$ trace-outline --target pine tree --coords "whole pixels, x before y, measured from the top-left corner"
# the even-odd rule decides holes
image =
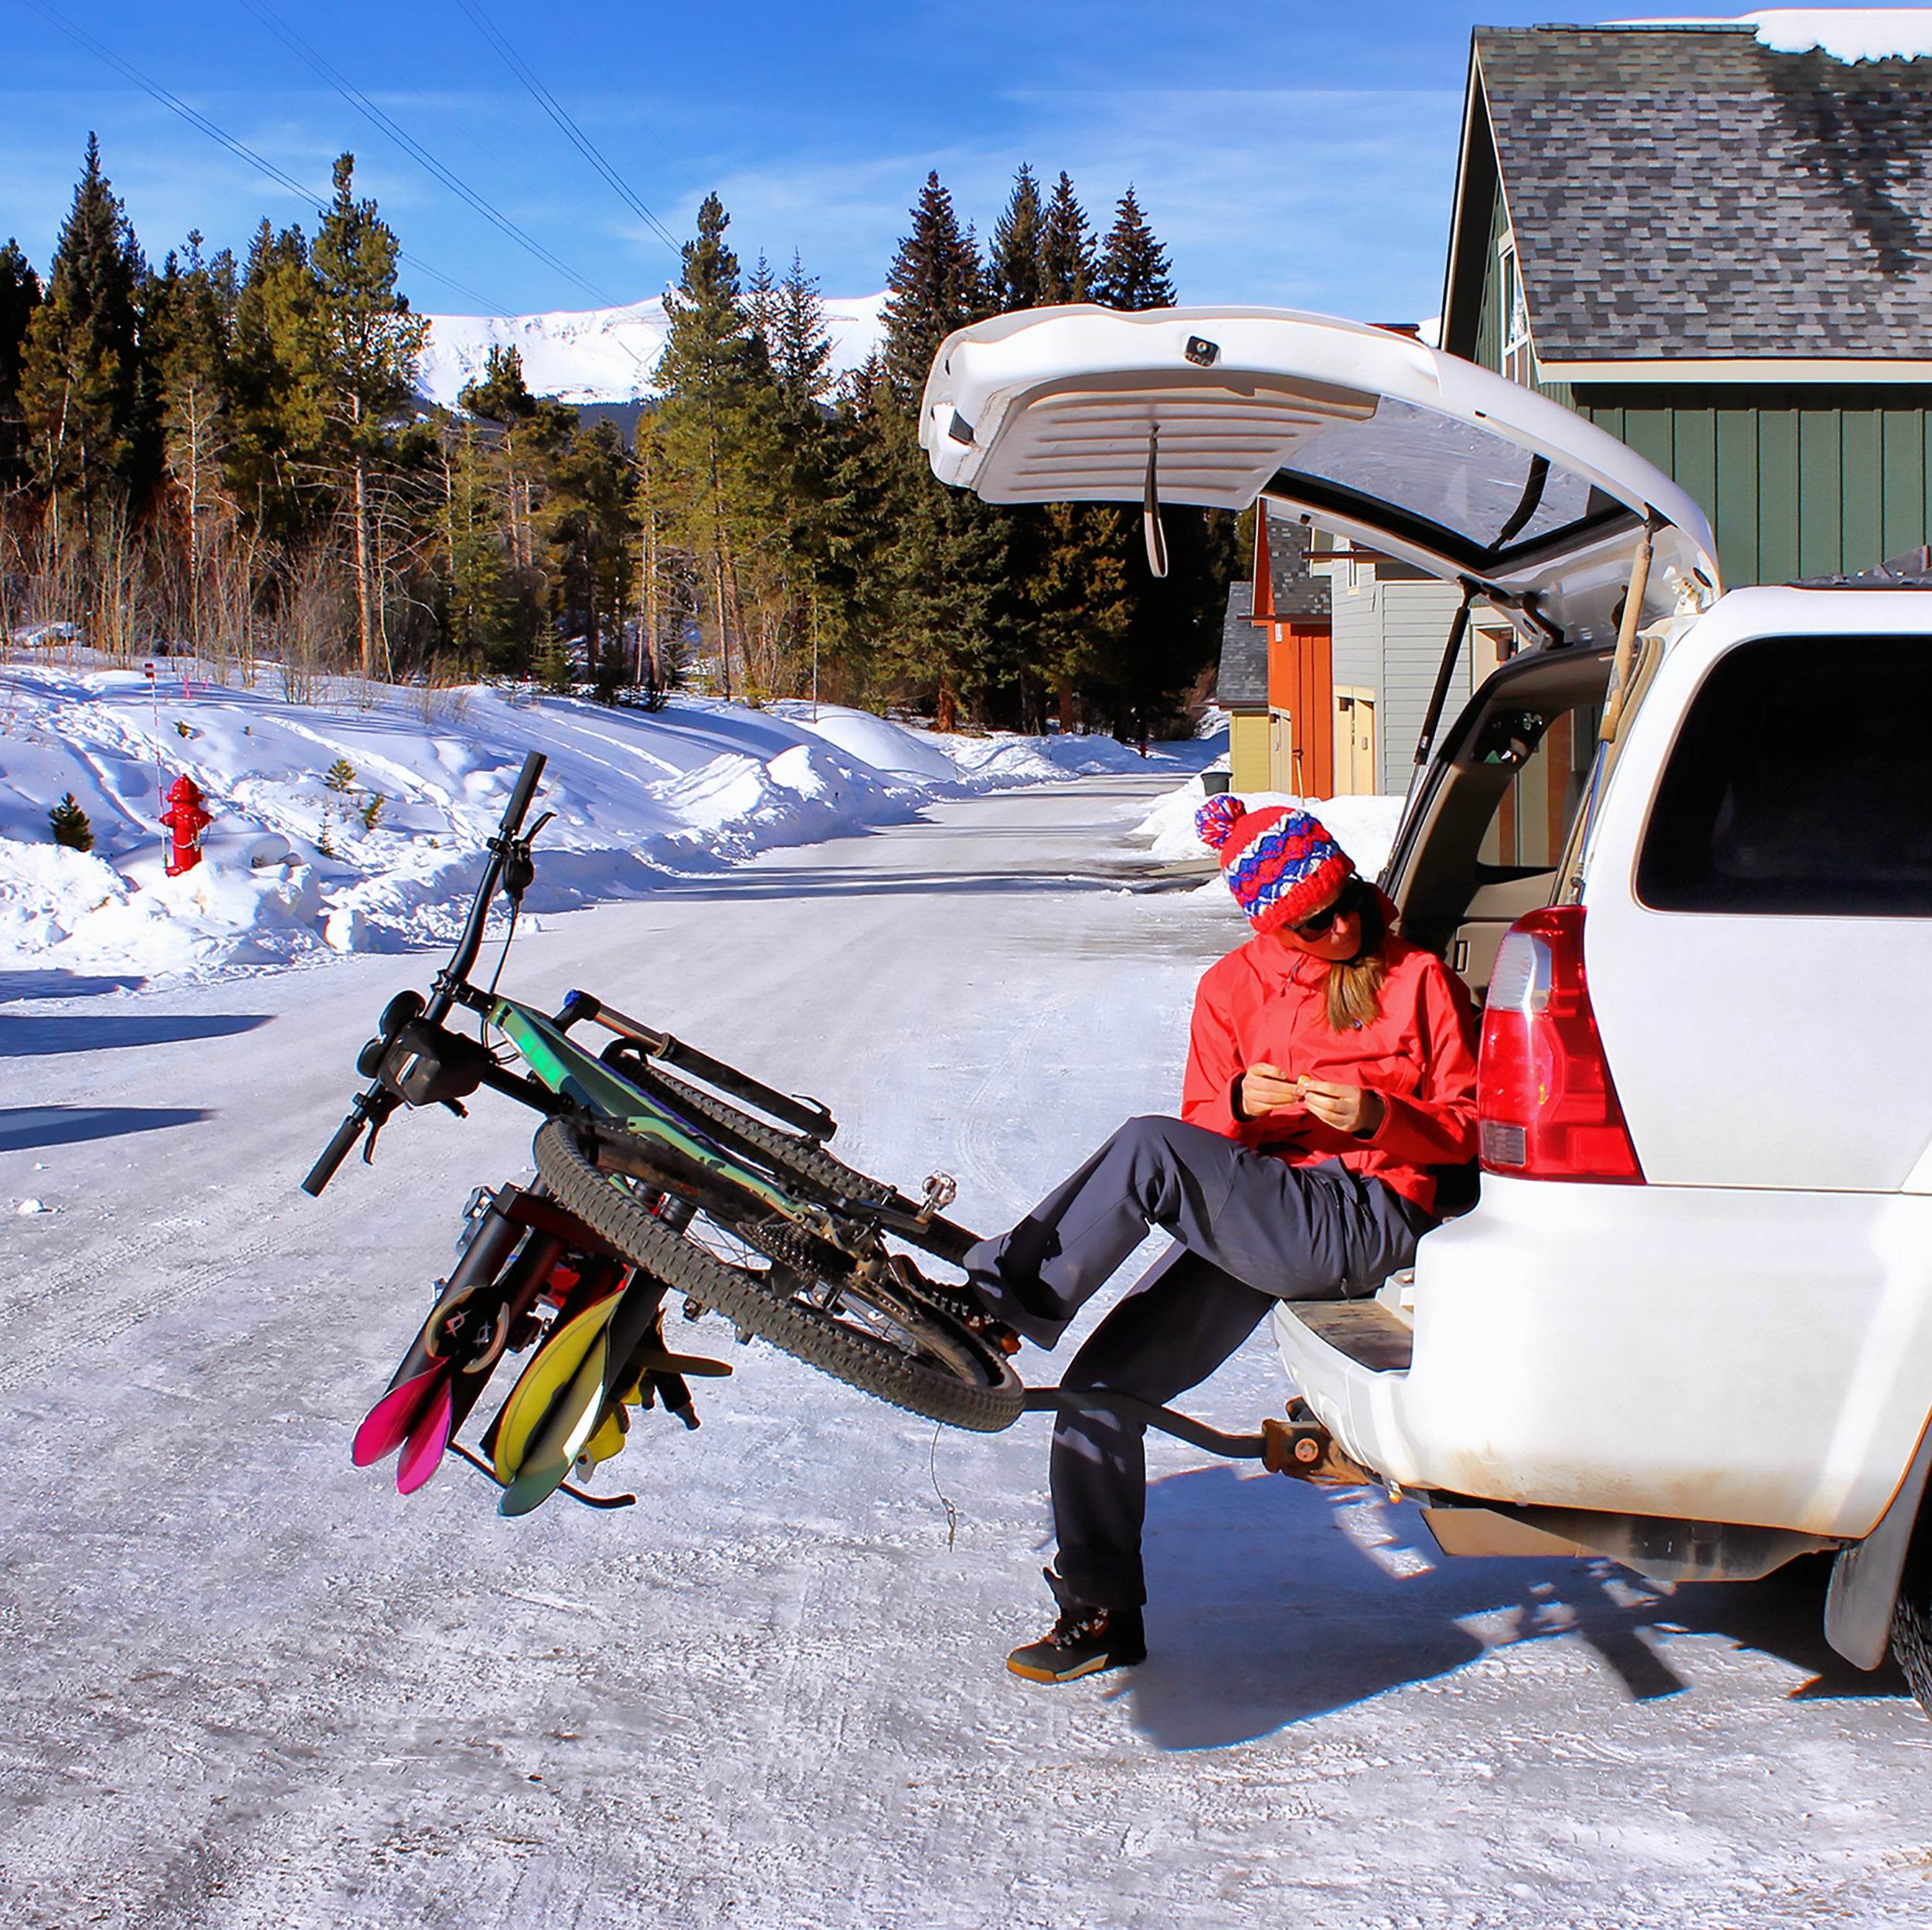
[[[148,294],[143,346],[158,393],[165,471],[179,501],[187,555],[187,628],[193,648],[206,648],[210,627],[205,606],[210,558],[219,531],[236,513],[223,487],[228,443],[229,348],[235,301],[233,260],[225,251],[211,263],[203,260],[199,231],[192,231],[185,267],[171,252]]]
[[[321,373],[331,393],[332,437],[350,499],[359,643],[362,674],[374,677],[388,653],[383,610],[381,538],[372,496],[376,470],[386,455],[384,418],[410,401],[428,327],[395,288],[398,243],[371,200],[357,201],[352,192],[353,155],[345,152],[334,163],[334,200],[322,217],[310,259],[317,284],[322,355]]]
[[[829,367],[832,351],[818,277],[806,275],[800,257],[794,252],[791,267],[777,289],[770,343],[772,372],[780,392],[795,413],[815,411],[835,386]]]
[[[60,233],[45,298],[31,317],[21,375],[21,397],[36,479],[49,496],[57,533],[65,495],[72,493],[86,530],[91,535],[96,507],[108,482],[129,469],[136,454],[138,423],[137,292],[147,272],[134,233],[101,168],[97,138],[90,133],[72,207]]]
[[[976,247],[961,230],[950,195],[933,172],[913,209],[913,230],[901,242],[888,275],[884,314],[886,372],[902,400],[916,405],[939,345],[954,331],[980,318],[987,311],[985,285]]]
[[[1148,226],[1131,184],[1117,203],[1115,220],[1102,246],[1094,274],[1092,298],[1100,304],[1118,310],[1138,311],[1174,306],[1176,300],[1167,253]]]
[[[491,346],[482,375],[459,392],[458,406],[491,426],[493,433],[479,466],[494,502],[497,525],[505,554],[504,637],[489,660],[494,667],[503,670],[525,665],[547,618],[550,586],[539,532],[549,471],[576,430],[576,413],[563,405],[532,396],[525,380],[520,353],[515,346]]]
[[[489,485],[488,458],[477,422],[473,416],[447,426],[442,443],[447,579],[447,637],[459,664],[499,671],[512,668],[518,656],[515,597],[509,547]]]
[[[578,433],[549,481],[550,528],[560,617],[566,634],[583,637],[588,675],[600,690],[608,691],[623,681],[628,667],[618,647],[629,576],[632,525],[629,514],[631,466],[617,430],[606,420]]]
[[[253,238],[235,304],[229,376],[227,482],[252,532],[283,542],[311,536],[329,525],[337,508],[318,457],[328,435],[331,394],[326,376],[319,287],[311,264],[309,243],[298,224],[277,233],[265,219]]]
[[[345,794],[353,787],[356,781],[356,773],[352,763],[345,758],[338,756],[325,773],[322,780],[326,788],[338,794]]]
[[[1041,245],[1041,300],[1046,304],[1079,303],[1090,300],[1094,267],[1094,240],[1090,225],[1066,172],[1062,171],[1049,199],[1043,227]]]
[[[49,826],[56,844],[83,853],[92,851],[95,841],[89,819],[70,791],[49,812]]]
[[[750,324],[762,345],[768,363],[773,360],[777,310],[777,282],[762,249],[745,285],[745,306]]]
[[[43,296],[39,278],[15,240],[10,238],[0,250],[0,491],[18,487],[28,475],[27,443],[20,397],[21,376],[29,326]]]
[[[668,466],[661,439],[661,416],[651,409],[640,418],[633,454],[635,475],[631,506],[631,520],[638,532],[638,632],[633,681],[657,698],[668,693],[676,682],[683,655],[676,642],[685,613],[695,603],[691,573],[672,541]]]
[[[679,286],[665,301],[671,324],[655,377],[662,393],[658,435],[672,501],[680,505],[678,539],[690,556],[716,642],[722,694],[733,694],[734,644],[742,657],[747,639],[746,568],[752,552],[778,521],[772,489],[778,440],[777,400],[764,341],[754,328],[743,298],[737,257],[724,239],[730,218],[714,192],[700,205],[696,238],[684,246]]]
[[[1046,300],[1044,257],[1044,214],[1037,182],[1029,164],[1020,165],[1008,205],[995,226],[987,271],[993,301],[998,310],[1007,311],[1039,306]]]
[[[891,630],[900,661],[930,696],[939,729],[954,729],[959,704],[979,687],[998,649],[994,601],[1004,559],[1005,522],[971,493],[947,489],[935,481],[917,440],[917,406],[934,354],[946,337],[985,312],[987,284],[970,232],[961,233],[949,195],[934,173],[929,175],[888,276],[884,361],[886,375],[876,420],[891,494],[884,508],[892,536],[886,561],[893,589]]]

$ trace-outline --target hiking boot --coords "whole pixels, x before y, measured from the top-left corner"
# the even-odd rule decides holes
[[[1043,1683],[1063,1683],[1113,1668],[1137,1664],[1146,1660],[1142,1612],[1139,1608],[1108,1609],[1070,1603],[1064,1605],[1052,1629],[1042,1639],[1014,1650],[1006,1660],[1009,1671],[1026,1680]]]
[[[1009,1357],[1019,1352],[1021,1337],[988,1309],[970,1279],[956,1286],[944,1285],[922,1274],[906,1256],[894,1255],[889,1262],[894,1276],[913,1299],[935,1307]]]

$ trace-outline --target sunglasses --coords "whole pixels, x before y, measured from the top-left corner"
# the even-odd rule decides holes
[[[1354,879],[1345,884],[1338,896],[1328,905],[1300,922],[1287,923],[1286,929],[1297,937],[1316,938],[1325,933],[1338,918],[1346,916],[1359,909],[1359,894]]]

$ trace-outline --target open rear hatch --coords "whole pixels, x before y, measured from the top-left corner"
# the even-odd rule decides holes
[[[1341,537],[1467,586],[1509,614],[1526,643],[1611,641],[1642,529],[1653,532],[1642,621],[1703,606],[1719,587],[1707,521],[1690,498],[1659,471],[1582,417],[1519,385],[1396,332],[1329,318],[1264,308],[1177,308],[1131,314],[1078,305],[1015,312],[954,332],[939,348],[923,396],[920,435],[937,477],[998,503],[1085,501],[1195,505],[1241,511],[1264,494]]]

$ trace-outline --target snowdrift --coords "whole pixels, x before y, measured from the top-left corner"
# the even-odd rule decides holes
[[[1243,792],[1240,800],[1250,810],[1279,805],[1308,810],[1318,818],[1366,877],[1375,878],[1388,858],[1405,800],[1398,795],[1366,795],[1311,800],[1273,792]],[[1162,797],[1135,827],[1134,835],[1150,841],[1152,858],[1172,863],[1214,856],[1210,848],[1195,835],[1194,817],[1206,793],[1197,776]],[[1223,889],[1218,878],[1209,882],[1213,890]]]
[[[311,950],[392,950],[451,939],[466,906],[479,855],[527,751],[549,756],[540,807],[555,811],[529,909],[550,912],[643,892],[660,879],[727,868],[773,847],[807,843],[910,818],[929,799],[1150,766],[1114,739],[940,737],[859,712],[798,703],[762,709],[687,698],[655,714],[481,686],[430,692],[342,681],[321,701],[290,702],[272,668],[250,690],[204,681],[182,660],[162,661],[153,685],[138,671],[18,664],[0,672],[0,963],[168,974],[284,960]],[[175,880],[164,877],[158,794],[183,773],[200,786],[214,818],[203,865]],[[88,814],[97,844],[87,855],[53,845],[46,814],[68,792]]]

